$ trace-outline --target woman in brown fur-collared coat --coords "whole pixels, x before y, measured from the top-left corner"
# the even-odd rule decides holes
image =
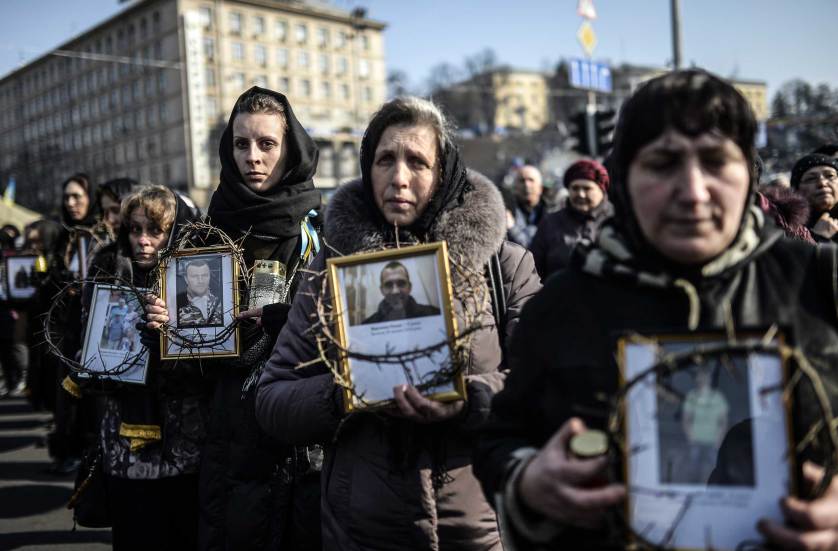
[[[531,256],[524,248],[504,241],[505,213],[500,194],[491,182],[462,165],[444,119],[434,104],[413,98],[400,98],[387,103],[373,119],[363,139],[361,156],[362,180],[342,186],[328,205],[324,238],[331,249],[346,254],[383,247],[395,241],[398,230],[400,243],[446,241],[453,257],[481,274],[493,256],[497,254],[506,307],[499,332],[489,303],[477,314],[483,327],[473,335],[465,375],[468,401],[443,404],[424,399],[413,387],[394,387],[395,408],[384,414],[356,413],[343,421],[342,395],[331,374],[323,364],[294,368],[318,356],[311,328],[314,306],[310,291],[319,289],[319,275],[304,281],[260,381],[257,396],[257,415],[266,432],[294,444],[325,443],[321,506],[324,549],[359,550],[366,549],[501,550],[495,514],[483,496],[471,468],[472,430],[485,420],[492,396],[503,387],[506,371],[502,340],[512,332],[523,304],[541,287]],[[455,310],[463,305],[458,299],[464,283],[453,277]],[[329,252],[324,250],[311,267],[315,273],[323,269]]]

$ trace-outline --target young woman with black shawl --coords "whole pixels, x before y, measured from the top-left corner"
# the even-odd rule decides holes
[[[202,459],[200,541],[200,549],[267,549],[280,545],[295,549],[320,548],[317,508],[302,517],[289,518],[290,502],[280,500],[299,490],[301,485],[278,487],[280,467],[291,451],[263,433],[256,424],[252,384],[269,356],[275,340],[286,319],[290,305],[279,303],[241,312],[242,345],[240,358],[206,363],[208,376],[215,381],[209,432]],[[318,157],[317,147],[296,118],[285,95],[254,86],[238,98],[218,148],[222,167],[220,184],[212,197],[208,212],[210,222],[235,240],[243,238],[244,258],[250,268],[256,260],[278,261],[285,268],[289,301],[296,288],[300,272],[314,256],[317,240],[312,221],[320,207],[320,195],[313,183]],[[301,450],[286,462],[306,480],[303,485],[318,488],[319,471],[301,460],[313,456]],[[168,320],[161,301],[148,309],[150,322]],[[248,305],[248,296],[241,296],[239,304]],[[294,479],[295,471],[281,477]],[[298,522],[313,524],[309,530]]]

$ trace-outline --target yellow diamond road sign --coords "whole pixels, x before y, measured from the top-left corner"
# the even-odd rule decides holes
[[[591,56],[597,43],[597,38],[592,26],[588,21],[584,21],[577,32],[577,38],[588,56]]]

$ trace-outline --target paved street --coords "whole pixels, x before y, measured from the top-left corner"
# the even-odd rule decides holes
[[[0,404],[0,551],[13,550],[91,550],[96,551],[110,549],[110,531],[85,529],[80,527],[73,531],[72,513],[65,506],[72,492],[73,476],[59,477],[45,472],[50,464],[45,444],[46,424],[50,416],[44,413],[34,413],[24,399],[1,399]]]

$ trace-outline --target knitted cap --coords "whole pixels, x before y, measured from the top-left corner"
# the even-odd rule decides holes
[[[798,189],[800,184],[801,179],[805,172],[814,167],[821,166],[826,166],[831,167],[838,171],[838,159],[822,154],[811,154],[803,157],[796,162],[791,173],[790,183],[792,188]]]
[[[610,183],[610,179],[606,169],[600,162],[585,159],[576,162],[567,169],[564,175],[563,182],[566,187],[570,185],[574,180],[589,180],[595,182],[603,191],[607,193]]]

